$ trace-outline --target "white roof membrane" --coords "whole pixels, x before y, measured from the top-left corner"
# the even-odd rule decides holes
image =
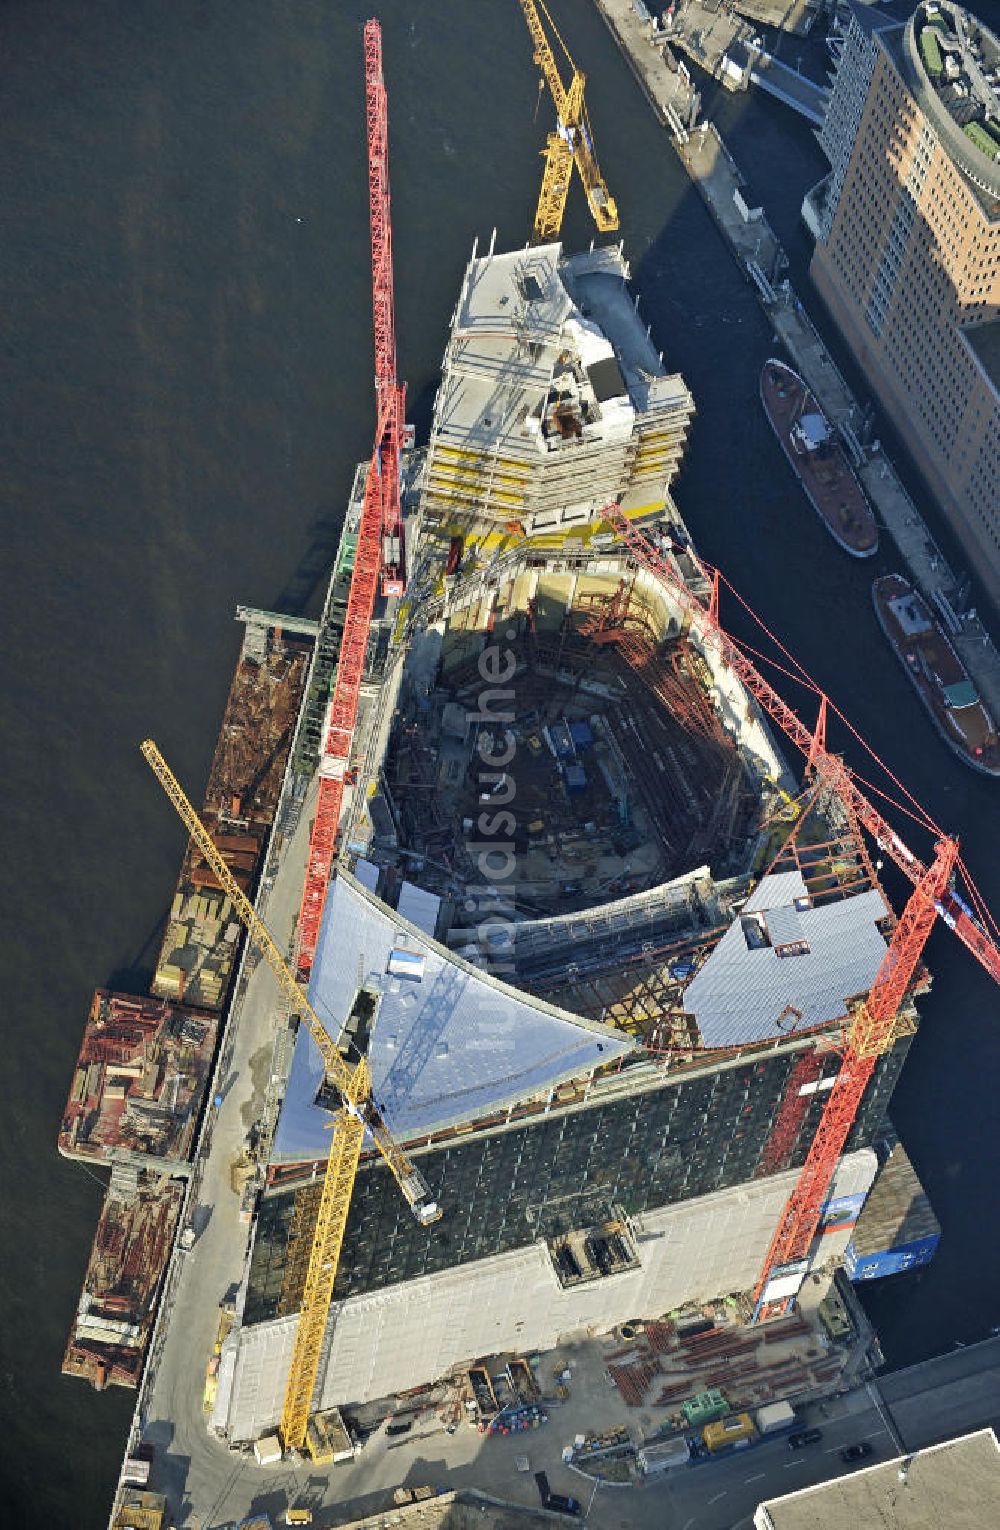
[[[805,907],[805,887],[797,872],[765,877],[685,991],[684,1009],[694,1016],[706,1046],[727,1046],[772,1039],[841,1019],[847,1014],[847,1000],[869,991],[887,948],[877,924],[889,911],[875,888],[821,907]]]
[[[367,892],[352,876],[342,871],[330,888],[309,991],[310,1001],[334,1038],[339,1036],[360,980],[377,983],[383,996],[368,1051],[375,1096],[393,1133],[403,1142],[451,1124],[477,1118],[610,1062],[633,1048],[632,1040],[614,1029],[570,1015],[469,966]],[[324,1157],[329,1152],[329,1113],[313,1104],[323,1076],[320,1055],[306,1028],[301,1028],[274,1141],[273,1157],[287,1161]],[[411,964],[412,977],[398,957],[403,951],[423,960]]]

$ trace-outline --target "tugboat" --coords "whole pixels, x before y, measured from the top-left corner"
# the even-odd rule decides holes
[[[943,739],[959,758],[976,770],[995,777],[1000,775],[1000,741],[995,723],[940,624],[932,616],[925,602],[901,574],[891,574],[875,580],[871,589],[877,620]]]
[[[878,549],[878,532],[874,514],[852,469],[813,393],[797,373],[781,361],[771,357],[765,362],[760,379],[760,394],[767,417],[812,505],[828,532],[842,549],[858,559],[872,556]]]

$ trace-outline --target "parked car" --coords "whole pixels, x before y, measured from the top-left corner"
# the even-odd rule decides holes
[[[845,1462],[851,1462],[863,1459],[873,1454],[874,1448],[869,1442],[860,1442],[850,1445],[841,1451],[841,1459]]]
[[[790,1449],[795,1450],[819,1442],[822,1438],[822,1431],[817,1428],[812,1428],[793,1433],[788,1436],[788,1445]]]

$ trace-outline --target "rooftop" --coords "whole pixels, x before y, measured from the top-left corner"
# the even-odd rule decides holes
[[[952,160],[976,188],[992,217],[997,215],[1000,192],[1000,40],[972,14],[949,0],[924,0],[916,8],[898,41],[903,73]]]
[[[629,269],[617,247],[565,258],[558,243],[512,253],[487,255],[470,262],[455,318],[438,399],[436,421],[439,443],[536,455],[558,450],[564,440],[627,440],[637,412],[688,398],[682,379],[667,376],[659,355],[636,314],[625,284]]]
[[[842,1530],[846,1526],[877,1526],[879,1530],[978,1530],[990,1520],[989,1504],[1000,1498],[1000,1448],[992,1429],[984,1430],[883,1463],[762,1503],[754,1518],[759,1530]]]
[[[777,1039],[845,1017],[849,1000],[870,990],[887,946],[876,924],[888,914],[881,894],[875,888],[820,907],[813,907],[805,883],[798,871],[766,876],[686,989],[684,1007],[696,1020],[704,1043],[711,1047]]]
[[[521,992],[470,966],[374,897],[353,877],[342,871],[330,889],[309,992],[311,1002],[335,1037],[345,1022],[361,980],[381,990],[381,1002],[368,1051],[374,1093],[395,1136],[405,1141],[451,1124],[477,1118],[615,1060],[633,1047],[629,1038],[607,1026],[575,1016]],[[304,1027],[299,1032],[285,1098],[275,1135],[273,1157],[283,1161],[304,1161],[328,1154],[327,1112],[314,1103],[322,1081],[322,1062],[315,1044]]]

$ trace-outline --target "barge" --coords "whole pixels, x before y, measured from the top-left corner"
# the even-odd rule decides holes
[[[82,1376],[99,1390],[108,1385],[137,1386],[184,1197],[181,1179],[187,1172],[243,930],[209,867],[190,844],[183,862],[164,941],[148,997],[95,991],[59,1134],[57,1147],[66,1156],[112,1164],[111,1179],[96,1231],[82,1293],[63,1359],[63,1374]],[[206,787],[203,816],[240,886],[254,892],[270,837],[305,688],[317,626],[313,622],[240,607],[237,614],[246,629]]]
[[[760,395],[767,418],[818,517],[836,543],[854,558],[872,557],[879,547],[876,518],[856,477],[813,393],[794,370],[774,357],[766,360],[760,376]]]
[[[874,608],[880,626],[941,737],[957,756],[974,769],[990,776],[1000,776],[1000,740],[994,721],[940,624],[934,618],[925,602],[902,575],[892,574],[878,578],[871,587]]]
[[[310,637],[280,625],[286,619],[254,620],[255,612],[242,612],[247,628],[210,770],[201,815],[242,890],[251,891],[258,873],[262,849],[269,835],[304,687],[311,646]],[[193,845],[187,846],[151,988],[152,995],[217,1013],[224,1007],[243,932],[212,871]]]
[[[189,1156],[215,1046],[218,1015],[173,1005],[163,1000],[112,993],[99,989],[94,995],[58,1139],[59,1150],[64,1156],[102,1161],[114,1159],[117,1149],[182,1161]]]

